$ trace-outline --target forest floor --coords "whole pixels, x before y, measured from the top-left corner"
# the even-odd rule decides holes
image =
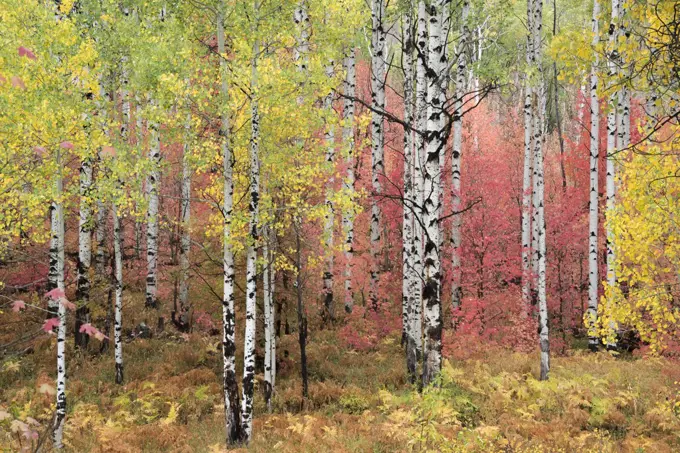
[[[359,352],[349,349],[337,330],[312,331],[309,340],[309,399],[302,406],[297,333],[282,336],[277,347],[280,357],[273,413],[267,414],[260,385],[256,385],[254,435],[247,451],[318,452],[650,452],[659,453],[680,451],[680,368],[676,361],[652,358],[616,358],[605,352],[593,354],[579,349],[553,358],[550,382],[536,381],[538,355],[493,348],[463,361],[446,361],[440,389],[419,394],[407,381],[402,349],[396,335],[384,337],[372,348]],[[67,452],[224,452],[224,422],[221,382],[222,367],[219,336],[200,334],[180,335],[171,328],[152,339],[138,339],[125,344],[125,385],[115,385],[111,350],[106,355],[70,353],[68,380],[69,413],[66,431]],[[53,401],[54,338],[39,339],[30,354],[6,362],[0,373],[0,407],[13,415],[0,423],[0,451],[20,449],[20,435],[11,432],[10,420],[32,417],[47,426]]]

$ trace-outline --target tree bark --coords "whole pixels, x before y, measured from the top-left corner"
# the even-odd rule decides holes
[[[371,140],[372,144],[371,163],[371,178],[372,184],[370,238],[371,261],[370,280],[370,296],[371,308],[376,312],[379,307],[379,294],[380,264],[379,259],[381,236],[381,209],[379,203],[379,198],[382,192],[381,179],[384,173],[384,116],[381,112],[385,110],[385,80],[386,66],[384,21],[385,9],[385,0],[372,0],[371,6],[372,16],[371,69],[371,104],[372,108],[371,127]]]
[[[344,85],[344,91],[345,97],[343,109],[343,142],[346,147],[346,155],[345,160],[347,167],[347,173],[343,185],[349,196],[354,200],[355,190],[354,159],[354,128],[356,75],[355,49],[351,47],[344,63],[346,74]],[[345,291],[344,300],[345,312],[351,313],[353,306],[352,271],[352,264],[354,252],[353,246],[354,240],[354,212],[345,211],[342,220],[345,244],[344,252],[345,260],[344,280]]]
[[[619,126],[618,115],[618,107],[619,93],[615,92],[610,95],[608,102],[607,127],[606,188],[606,243],[607,284],[612,290],[616,285],[615,257],[614,244],[614,234],[609,221],[613,213],[615,205],[616,185],[615,187],[616,169],[617,137]],[[620,12],[620,0],[612,0],[611,7],[611,19],[609,29],[609,41],[608,66],[609,78],[614,82],[618,74],[619,55],[618,48]],[[613,323],[609,322],[611,331],[607,339],[607,349],[616,349],[616,342],[613,336]],[[607,299],[608,308],[613,303],[611,295]]]
[[[326,156],[326,162],[332,173],[328,181],[325,203],[326,209],[324,227],[324,232],[326,259],[323,281],[324,307],[324,314],[325,322],[333,323],[335,320],[335,314],[333,294],[334,244],[335,211],[332,200],[335,179],[333,176],[334,172],[335,154],[335,132],[332,122],[326,125],[325,141],[327,149]],[[333,93],[331,90],[324,99],[323,105],[326,113],[329,117],[334,113],[333,106]],[[331,60],[326,66],[325,70],[327,78],[334,78],[334,62]]]
[[[413,213],[414,187],[413,181],[414,177],[414,166],[415,162],[413,148],[414,141],[413,132],[409,127],[404,127],[404,157],[402,217],[402,345],[408,345],[411,337],[413,298],[411,291],[412,281],[415,277],[413,261],[414,241],[413,232],[414,224]],[[411,11],[407,11],[402,17],[402,40],[403,44],[402,63],[404,70],[404,124],[412,125],[415,107],[413,84],[414,80],[413,47]],[[408,367],[408,346],[407,349],[407,369]]]
[[[588,343],[590,350],[597,351],[599,344],[599,340],[596,329],[597,321],[599,274],[598,258],[599,188],[599,119],[598,75],[599,57],[595,52],[595,60],[591,69],[590,82],[590,109],[591,113],[590,132],[590,183],[589,206],[589,240],[588,279],[589,283],[588,292],[588,309],[587,313]],[[594,49],[599,45],[599,16],[600,8],[598,0],[593,0],[593,7],[592,30],[593,34],[592,45]]]
[[[57,367],[56,390],[56,408],[53,429],[54,449],[63,449],[63,434],[67,405],[65,390],[66,390],[66,308],[61,297],[52,297],[55,303],[59,320],[57,331]],[[64,251],[65,236],[64,225],[64,212],[61,197],[63,193],[62,158],[60,149],[57,147],[56,156],[57,172],[55,184],[56,194],[56,199],[53,205],[54,209],[53,214],[54,226],[56,253],[54,257],[54,278],[55,288],[65,292],[64,277],[64,264],[65,260]]]
[[[189,300],[189,274],[190,264],[189,257],[191,242],[191,182],[192,170],[190,162],[190,153],[189,149],[191,116],[191,112],[188,112],[185,127],[185,142],[183,147],[182,162],[181,196],[180,207],[180,225],[181,231],[179,260],[180,264],[179,293],[179,312],[176,318],[176,323],[181,331],[189,331],[191,328],[191,304]]]
[[[120,224],[120,218],[115,202],[112,206],[113,230],[114,252],[115,259],[114,270],[115,279],[114,283],[115,287],[115,304],[114,327],[114,344],[115,366],[115,380],[116,384],[122,384],[124,379],[123,366],[122,321],[122,295],[123,289],[122,242]]]
[[[229,447],[241,442],[241,421],[239,397],[235,358],[236,351],[235,338],[234,283],[234,255],[231,243],[231,230],[233,211],[233,168],[234,160],[230,138],[230,118],[228,110],[229,100],[228,70],[226,58],[225,45],[224,18],[226,1],[222,0],[219,6],[217,21],[217,30],[218,52],[220,56],[221,100],[221,120],[220,135],[222,140],[223,172],[224,186],[222,214],[224,218],[223,233],[223,299],[222,303],[223,333],[222,343],[223,363],[223,386],[225,413],[226,442]]]
[[[461,234],[462,214],[455,214],[461,210],[461,167],[463,112],[463,100],[466,88],[467,57],[466,56],[469,37],[468,20],[470,5],[468,0],[464,0],[462,5],[461,20],[461,34],[457,50],[457,65],[453,122],[452,171],[452,209],[454,213],[452,220],[451,244],[452,248],[452,307],[454,312],[460,308],[462,298],[461,275]]]
[[[74,332],[74,345],[86,350],[88,344],[89,336],[80,332],[80,326],[90,322],[90,313],[88,305],[90,297],[90,293],[91,283],[90,279],[91,253],[91,246],[92,236],[91,231],[92,217],[91,201],[90,201],[92,181],[92,163],[91,158],[87,157],[81,161],[80,174],[80,204],[79,227],[79,246],[77,272],[77,280],[76,299],[79,305],[76,311],[76,318]]]
[[[161,155],[160,152],[160,125],[155,121],[149,121],[148,126],[150,138],[148,157],[149,163],[151,168],[147,180],[147,193],[148,201],[147,224],[147,275],[146,282],[145,305],[148,308],[158,309],[157,292],[157,274],[158,252],[158,218],[159,202],[160,166]],[[156,105],[152,99],[151,106]]]
[[[441,303],[441,259],[440,255],[441,235],[441,185],[442,155],[446,142],[444,110],[446,99],[447,68],[446,35],[448,28],[450,0],[435,0],[430,7],[428,51],[428,70],[426,74],[428,80],[427,105],[427,130],[424,192],[425,244],[424,281],[423,298],[425,303],[424,312],[425,336],[423,370],[423,385],[428,386],[439,375],[441,368],[442,328]]]
[[[243,440],[247,443],[251,440],[252,432],[253,405],[255,370],[256,310],[257,280],[257,251],[259,239],[259,230],[260,166],[259,157],[260,123],[258,100],[258,64],[259,42],[256,38],[253,44],[252,52],[250,89],[251,97],[251,128],[250,151],[250,201],[249,205],[250,219],[248,244],[247,248],[246,307],[244,345],[244,365],[242,391],[242,422]],[[259,11],[259,4],[257,0],[254,4],[255,16]],[[257,32],[256,18],[253,32]]]

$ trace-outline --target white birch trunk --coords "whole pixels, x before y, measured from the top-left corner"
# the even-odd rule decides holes
[[[225,48],[224,16],[226,3],[222,0],[219,6],[217,21],[217,30],[218,52],[221,56],[220,64],[221,91],[220,95],[221,109],[221,120],[220,135],[222,140],[223,174],[224,181],[222,214],[224,219],[223,232],[223,299],[222,303],[223,333],[222,343],[223,365],[223,386],[225,413],[226,443],[230,446],[238,443],[241,439],[240,409],[235,356],[236,352],[235,337],[234,286],[235,281],[234,256],[231,240],[231,230],[233,211],[233,164],[234,159],[229,135],[230,131],[228,71]]]
[[[346,149],[346,155],[345,160],[347,168],[347,173],[344,179],[344,188],[353,200],[355,192],[354,158],[354,129],[356,74],[355,49],[351,47],[344,63],[346,74],[343,88],[345,96],[343,111],[343,142]],[[343,214],[342,222],[345,242],[344,253],[345,258],[344,281],[345,290],[344,300],[345,312],[351,313],[353,306],[352,271],[354,235],[354,213],[346,210]]]
[[[265,240],[263,244],[263,256],[266,260],[263,272],[264,325],[265,339],[264,383],[264,394],[268,412],[272,412],[272,403],[271,401],[274,387],[275,375],[275,343],[276,339],[275,334],[275,316],[273,300],[275,276],[275,272],[273,258],[273,242],[269,241],[274,236],[273,228],[265,227],[263,230],[263,236]]]
[[[610,219],[614,209],[616,189],[615,183],[616,173],[616,165],[615,161],[617,149],[618,117],[617,113],[619,94],[614,92],[608,99],[607,128],[606,188],[606,219]],[[617,46],[618,36],[618,27],[620,7],[619,0],[612,0],[611,19],[609,30],[609,41],[608,70],[610,79],[615,82],[618,72],[617,68],[619,57]],[[606,221],[606,250],[607,284],[612,290],[616,285],[615,257],[614,246],[614,235],[609,221]],[[611,349],[616,347],[616,342],[613,337],[614,333],[610,332],[607,342],[607,348]],[[607,299],[607,305],[612,303],[611,296]]]
[[[66,358],[65,354],[66,330],[66,306],[56,298],[59,323],[57,330],[57,368],[56,391],[56,408],[53,429],[53,437],[55,450],[63,448],[63,434],[67,405],[65,390],[66,390]],[[65,240],[63,203],[61,199],[63,192],[62,161],[61,151],[58,147],[56,153],[57,172],[55,185],[56,190],[54,206],[54,220],[56,233],[55,280],[56,288],[65,292],[64,277],[64,264],[65,260],[64,251]]]
[[[181,329],[185,330],[189,330],[191,326],[191,305],[189,302],[189,274],[190,264],[189,257],[191,242],[191,230],[190,226],[191,214],[191,182],[192,170],[190,162],[190,153],[189,148],[191,120],[191,112],[188,112],[185,126],[185,142],[183,147],[182,162],[181,196],[180,207],[181,216],[180,220],[181,226],[180,253],[179,306],[178,323]]]
[[[408,354],[408,368],[413,380],[417,372],[418,363],[421,359],[423,350],[423,316],[424,250],[425,228],[426,222],[424,206],[425,170],[426,154],[427,106],[428,81],[426,75],[428,56],[428,34],[427,23],[429,18],[425,3],[421,0],[418,4],[417,33],[416,46],[417,50],[416,69],[416,97],[415,118],[417,126],[414,142],[415,175],[414,179],[416,203],[416,208],[414,212],[414,271],[415,277],[412,282],[412,290],[414,301],[412,312],[412,325],[411,329],[413,341],[412,352]]]
[[[527,73],[525,77],[524,112],[524,154],[523,177],[521,238],[522,244],[522,299],[526,315],[530,310],[530,306],[533,301],[534,278],[533,257],[533,211],[532,207],[533,193],[533,175],[534,171],[533,158],[533,129],[532,83]],[[528,67],[533,64],[534,56],[532,35],[532,8],[533,0],[529,0],[527,6],[527,27],[529,31],[527,38],[526,61]]]
[[[537,268],[537,294],[539,310],[539,339],[541,355],[540,360],[540,380],[547,380],[549,376],[550,365],[549,336],[546,287],[546,230],[544,210],[544,160],[543,155],[544,123],[546,96],[542,71],[542,46],[541,41],[543,0],[534,0],[532,19],[532,30],[534,59],[538,76],[537,89],[533,91],[534,100],[533,123],[534,151],[534,174],[535,178],[534,185],[536,194],[534,207],[537,236],[536,264]]]
[[[413,125],[414,111],[414,92],[413,88],[414,76],[413,46],[411,10],[403,15],[402,32],[402,38],[403,46],[402,63],[404,70],[404,123],[410,127],[404,127],[404,155],[402,237],[402,344],[407,344],[407,368],[408,364],[408,344],[412,341],[412,308],[415,303],[411,289],[413,285],[414,273],[413,253],[414,249],[414,237],[413,233],[414,223],[413,213],[415,196],[414,191],[414,175],[415,171],[414,144],[413,131],[409,128]]]
[[[252,435],[253,402],[255,369],[256,311],[257,279],[257,269],[256,265],[258,241],[259,207],[260,188],[259,190],[259,158],[260,122],[258,100],[258,65],[259,42],[256,38],[252,51],[253,55],[251,65],[251,135],[250,146],[250,201],[249,205],[250,219],[247,253],[246,310],[244,344],[244,360],[242,406],[242,420],[243,440],[248,443]],[[258,1],[255,1],[255,14],[257,15],[259,7]]]
[[[331,171],[331,175],[328,182],[325,201],[326,209],[324,227],[324,231],[326,259],[323,282],[325,321],[335,322],[335,315],[333,294],[334,244],[334,236],[335,210],[331,198],[334,192],[335,154],[335,134],[334,125],[331,123],[326,126],[325,140],[327,148],[326,157],[326,162]],[[333,108],[333,92],[331,91],[324,99],[324,109],[329,117],[334,113]],[[330,61],[325,70],[327,78],[334,78],[334,62]]]
[[[449,14],[450,0],[435,0],[430,7],[428,51],[428,60],[427,127],[424,197],[425,236],[424,289],[423,288],[425,337],[423,367],[423,384],[428,385],[437,377],[441,369],[442,326],[441,307],[441,259],[440,255],[441,235],[440,217],[441,213],[441,185],[442,155],[445,145],[444,129],[445,121],[443,109],[446,99],[446,70],[448,66],[446,56],[446,36],[443,31],[447,28]]]
[[[155,121],[149,121],[148,125],[149,133],[149,148],[148,157],[150,168],[147,183],[148,210],[147,215],[147,271],[145,301],[146,307],[153,308],[158,308],[157,293],[158,234],[159,187],[160,181],[160,125]],[[152,99],[151,106],[156,105]]]
[[[91,159],[87,157],[82,160],[80,170],[80,184],[79,191],[80,199],[78,241],[79,245],[77,269],[77,280],[76,299],[79,304],[76,314],[76,320],[74,332],[75,342],[76,346],[86,347],[88,342],[88,335],[79,332],[80,326],[85,323],[89,323],[90,313],[87,305],[89,301],[91,284],[90,278],[91,256],[92,258],[91,248],[92,236],[91,232],[92,216],[91,202],[89,198],[91,194],[92,178],[93,172]]]
[[[136,97],[135,108],[135,121],[136,145],[139,151],[139,160],[143,159],[143,122],[141,101],[139,97]],[[135,220],[135,256],[138,260],[141,256],[142,240],[142,230],[143,232],[142,222]],[[139,186],[140,193],[145,194],[144,181],[140,179]]]
[[[589,280],[587,320],[589,348],[594,352],[598,349],[599,341],[596,330],[597,319],[599,275],[598,258],[599,188],[599,106],[598,87],[598,74],[599,58],[595,52],[595,61],[592,66],[590,78],[590,109],[591,113],[590,134],[590,185],[589,208]],[[592,47],[597,48],[599,41],[599,13],[600,9],[598,0],[593,0],[592,30],[593,34]]]
[[[462,5],[461,18],[461,34],[457,50],[457,63],[455,93],[455,99],[453,119],[452,168],[452,209],[454,213],[452,220],[451,244],[452,248],[452,307],[455,312],[460,307],[462,298],[461,277],[461,234],[462,214],[455,214],[461,210],[461,167],[463,112],[463,99],[466,89],[466,76],[467,66],[466,55],[469,37],[468,20],[470,5],[468,0],[464,0]]]
[[[381,210],[378,202],[382,191],[380,179],[384,173],[384,125],[385,91],[386,56],[384,24],[385,0],[372,0],[371,6],[372,16],[371,71],[371,105],[373,110],[371,118],[371,140],[372,144],[371,163],[372,198],[371,211],[370,234],[371,263],[369,299],[373,310],[378,311],[380,264],[379,260],[381,236]]]
[[[119,212],[115,203],[112,206],[113,232],[114,251],[115,297],[114,336],[115,377],[116,384],[122,384],[124,379],[123,364],[122,320],[122,304],[123,282],[122,247],[122,243]]]

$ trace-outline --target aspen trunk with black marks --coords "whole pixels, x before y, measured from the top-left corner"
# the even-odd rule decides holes
[[[115,313],[114,316],[114,345],[115,367],[115,380],[116,384],[122,384],[124,379],[123,364],[122,321],[122,304],[123,282],[123,253],[120,223],[120,217],[115,202],[112,206],[114,258]]]
[[[53,430],[54,449],[63,449],[63,436],[67,405],[65,390],[66,386],[66,308],[62,302],[62,297],[52,297],[56,305],[56,309],[59,320],[57,331],[57,350],[56,409]],[[64,250],[65,241],[64,220],[64,211],[61,198],[63,193],[62,159],[61,150],[57,147],[56,156],[57,172],[55,183],[55,196],[53,222],[54,220],[53,232],[55,236],[56,253],[54,257],[54,289],[58,289],[63,294],[65,290],[64,277],[64,265],[65,261]]]
[[[222,343],[223,365],[223,385],[225,416],[226,442],[229,447],[241,442],[241,423],[238,382],[236,375],[236,361],[234,291],[235,281],[234,254],[231,242],[231,229],[233,218],[233,195],[234,183],[233,172],[234,156],[231,148],[230,131],[228,70],[225,47],[224,17],[226,5],[224,0],[220,3],[217,18],[217,30],[218,52],[220,56],[220,71],[221,85],[220,100],[221,121],[220,132],[223,163],[223,178],[224,182],[222,215],[224,219],[223,232],[223,295],[222,306],[223,334]]]
[[[379,308],[379,296],[380,264],[379,260],[381,237],[381,211],[379,199],[382,192],[381,179],[384,173],[384,117],[385,101],[386,49],[385,45],[386,35],[384,29],[385,0],[372,0],[371,6],[372,16],[371,71],[371,105],[372,109],[371,126],[371,174],[372,188],[370,234],[371,265],[370,274],[370,292],[369,296],[371,307],[376,312]]]
[[[355,98],[356,86],[356,69],[355,50],[352,46],[344,62],[346,74],[343,87],[345,97],[343,109],[343,143],[346,148],[345,162],[347,167],[347,174],[343,181],[343,185],[349,196],[354,200],[355,189],[354,160],[355,162],[354,150],[355,146],[354,141]],[[344,278],[344,305],[346,313],[351,313],[353,306],[352,271],[352,264],[354,252],[353,246],[354,242],[354,213],[348,210],[343,212],[342,223],[345,243],[344,250],[345,261]]]
[[[614,234],[609,221],[613,212],[615,205],[616,185],[615,181],[616,175],[616,161],[618,125],[618,108],[619,92],[611,93],[608,102],[607,127],[606,185],[606,266],[607,284],[611,290],[616,286],[615,256],[614,245]],[[609,29],[608,75],[613,84],[618,74],[619,55],[617,42],[619,38],[620,0],[612,0],[611,7],[611,19]],[[609,332],[607,340],[607,349],[616,349],[616,343],[613,332]],[[612,304],[612,295],[607,298],[608,307]],[[610,328],[614,327],[610,323]]]
[[[160,162],[161,158],[160,149],[160,125],[155,121],[149,121],[148,125],[149,133],[149,147],[148,158],[150,166],[149,174],[147,180],[147,196],[148,200],[147,223],[147,232],[146,236],[147,242],[147,271],[145,297],[145,307],[158,309],[157,292],[158,239],[159,183],[160,185]],[[156,105],[152,99],[151,106]]]
[[[418,365],[422,357],[423,345],[423,325],[422,321],[423,305],[423,277],[424,249],[423,245],[425,220],[423,207],[424,197],[426,146],[425,134],[427,123],[427,83],[426,73],[428,49],[428,38],[427,25],[428,17],[425,2],[421,0],[418,4],[418,9],[416,39],[416,62],[415,111],[416,132],[414,138],[414,202],[413,257],[414,277],[411,282],[411,287],[410,291],[413,295],[413,305],[411,311],[411,329],[412,334],[407,345],[407,368],[412,384],[417,381]]]
[[[522,249],[522,298],[525,315],[530,314],[534,285],[533,252],[533,226],[532,222],[533,216],[532,204],[534,163],[533,154],[533,110],[532,101],[533,97],[532,82],[528,73],[525,78],[523,113],[524,111],[524,154],[523,175],[521,233]],[[526,47],[526,59],[527,67],[534,63],[533,41],[531,37],[533,20],[531,9],[533,0],[529,0],[527,7],[527,27],[528,31]]]
[[[588,341],[589,349],[594,352],[598,350],[599,342],[597,331],[598,291],[599,281],[598,251],[599,221],[599,119],[598,75],[599,57],[595,52],[595,60],[591,69],[590,80],[590,110],[591,114],[590,131],[590,182],[589,205],[589,243],[588,266],[588,308],[587,313]],[[598,0],[593,0],[593,8],[592,27],[593,35],[592,45],[595,49],[599,44],[599,13],[600,9]]]
[[[181,195],[180,206],[180,225],[181,231],[179,264],[180,264],[179,287],[179,311],[175,318],[175,322],[179,329],[185,332],[191,330],[191,305],[189,301],[189,276],[190,262],[189,257],[191,242],[191,230],[190,226],[191,212],[191,182],[192,170],[190,162],[190,153],[189,146],[190,138],[189,133],[191,121],[191,114],[189,111],[185,125],[185,142],[183,146],[182,163]]]
[[[436,0],[430,6],[428,50],[428,70],[426,74],[428,80],[427,105],[427,128],[424,196],[425,240],[424,283],[423,291],[424,307],[424,336],[423,385],[426,386],[432,383],[440,373],[442,360],[442,340],[441,285],[442,278],[440,249],[441,243],[441,185],[442,155],[446,141],[444,107],[446,100],[446,71],[448,67],[446,53],[446,35],[443,31],[448,30],[450,0]]]
[[[259,159],[260,121],[258,101],[258,65],[259,41],[255,39],[252,51],[250,91],[251,95],[250,181],[250,194],[249,211],[250,215],[246,265],[246,305],[244,347],[244,366],[242,388],[242,433],[244,442],[248,443],[252,435],[253,404],[255,373],[256,310],[257,280],[257,255],[259,236],[260,163]],[[256,0],[254,6],[255,15],[258,14],[259,4]],[[256,32],[257,25],[254,26]]]
[[[544,194],[545,190],[543,146],[544,138],[544,123],[546,99],[546,92],[544,84],[542,66],[542,44],[541,40],[543,0],[532,0],[530,15],[531,19],[530,39],[532,40],[533,64],[536,78],[532,92],[532,115],[533,119],[532,128],[534,154],[533,175],[534,173],[533,221],[535,225],[536,237],[536,249],[533,254],[536,266],[537,286],[536,290],[539,314],[540,374],[540,380],[547,380],[549,376],[550,365],[549,334],[546,287],[546,230],[544,210]]]
[[[87,157],[82,160],[80,170],[80,183],[79,192],[80,198],[79,229],[78,240],[79,246],[77,268],[77,278],[76,299],[78,303],[74,332],[74,343],[76,347],[87,348],[89,336],[80,332],[80,327],[84,324],[90,322],[90,313],[88,305],[90,297],[91,282],[90,278],[92,230],[92,212],[90,199],[93,173],[91,158]]]
[[[413,231],[414,225],[413,211],[414,189],[414,140],[412,128],[404,126],[404,159],[402,217],[402,346],[408,344],[412,335],[411,329],[412,325],[412,309],[414,304],[413,295],[411,291],[414,267],[413,263],[414,241]],[[411,10],[402,17],[402,41],[403,45],[402,62],[404,73],[404,124],[412,126],[415,108],[413,84],[414,80],[413,46]]]
[[[461,33],[457,48],[457,61],[453,123],[452,166],[452,209],[454,213],[452,220],[451,245],[452,249],[452,301],[453,315],[460,308],[462,298],[461,275],[461,236],[462,214],[458,213],[461,209],[461,166],[462,146],[463,102],[466,89],[467,55],[466,57],[469,38],[468,19],[470,6],[468,0],[464,0],[462,5],[461,18]]]
[[[325,203],[326,209],[324,227],[324,232],[326,259],[323,280],[324,308],[324,321],[332,323],[335,321],[335,311],[333,293],[334,247],[334,237],[335,211],[332,200],[335,180],[333,176],[334,172],[335,154],[335,132],[333,122],[326,125],[325,141],[327,149],[326,154],[326,162],[332,172],[328,182]],[[333,92],[331,91],[324,99],[324,109],[329,117],[334,113],[333,106]],[[325,69],[326,76],[330,78],[334,78],[334,62],[330,61]]]
[[[265,227],[262,234],[264,239],[263,248],[263,256],[265,260],[265,266],[263,270],[263,298],[265,345],[264,376],[264,391],[265,401],[268,411],[272,412],[272,404],[271,400],[275,384],[276,362],[275,343],[276,345],[275,324],[275,315],[273,299],[274,291],[275,277],[273,241],[274,229],[270,227]]]

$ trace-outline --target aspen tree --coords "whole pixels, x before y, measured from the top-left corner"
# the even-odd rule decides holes
[[[222,214],[224,219],[223,230],[223,298],[222,303],[223,311],[222,315],[223,325],[222,351],[223,357],[223,386],[225,413],[226,441],[227,445],[233,445],[241,442],[241,416],[235,358],[236,351],[235,334],[234,287],[235,280],[234,254],[231,242],[231,229],[233,218],[233,193],[234,189],[233,166],[234,160],[230,137],[230,117],[228,108],[229,102],[228,68],[226,58],[224,25],[226,2],[222,0],[219,5],[216,20],[221,85],[220,98],[221,123],[220,131],[223,165],[223,178],[224,182]]]
[[[588,310],[587,315],[589,348],[594,351],[598,349],[599,339],[596,331],[598,304],[599,269],[598,263],[599,209],[599,113],[598,79],[599,54],[595,53],[590,76],[590,110],[591,114],[590,131],[590,181],[589,204],[589,220],[588,297]],[[595,50],[599,43],[599,15],[600,9],[598,0],[593,0],[592,34],[592,45]]]
[[[345,58],[344,64],[346,73],[343,88],[344,94],[343,119],[343,142],[346,149],[345,161],[347,168],[347,173],[343,181],[343,187],[351,197],[355,194],[355,183],[354,166],[355,154],[354,129],[356,74],[356,67],[355,50],[353,46]],[[354,221],[353,214],[349,209],[343,212],[342,222],[344,234],[344,254],[345,258],[344,281],[345,292],[344,301],[345,310],[348,314],[353,310],[352,266],[354,251]]]
[[[370,276],[370,290],[369,299],[373,310],[378,310],[378,299],[380,266],[379,259],[381,235],[381,211],[378,201],[382,192],[381,179],[384,173],[384,117],[383,113],[385,109],[386,37],[384,28],[385,10],[385,0],[372,0],[371,7],[372,22],[371,53],[371,105],[372,109],[371,128],[371,141],[372,145],[371,162],[372,200],[370,228],[371,265]]]
[[[442,348],[441,283],[442,279],[441,268],[441,225],[440,220],[442,208],[441,195],[441,184],[442,156],[446,140],[444,127],[445,123],[444,111],[446,99],[446,71],[448,67],[446,47],[446,32],[449,22],[450,0],[436,0],[430,6],[427,71],[426,75],[428,84],[427,99],[427,128],[424,194],[425,249],[423,298],[424,302],[424,329],[423,384],[428,386],[437,377],[441,369],[442,358],[441,354]]]
[[[259,38],[255,37],[252,50],[250,90],[251,116],[250,169],[249,235],[247,248],[246,295],[246,308],[244,346],[244,365],[242,391],[242,433],[244,442],[248,443],[252,435],[253,403],[255,372],[256,301],[257,289],[257,253],[259,237],[260,162],[259,152],[260,142],[260,117],[258,101],[258,61],[260,49]],[[257,35],[260,6],[259,0],[255,0],[254,4],[253,33]]]

